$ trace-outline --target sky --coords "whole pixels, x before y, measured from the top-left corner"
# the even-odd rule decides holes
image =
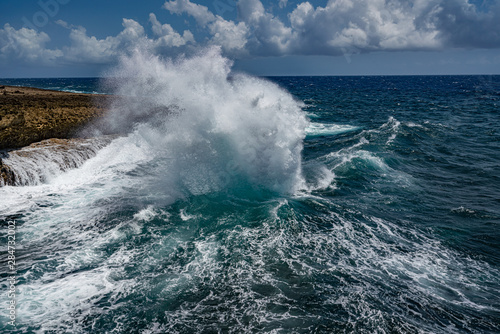
[[[253,0],[0,0],[0,78],[69,77],[94,77],[104,75],[121,57],[139,49],[168,58],[191,55],[211,46],[219,47],[223,55],[234,61],[234,69],[260,75],[404,75],[449,74],[500,74],[500,0],[281,0],[275,1]]]

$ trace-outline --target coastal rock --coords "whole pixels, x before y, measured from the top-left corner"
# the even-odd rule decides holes
[[[20,87],[0,86],[0,149],[9,149],[23,147],[42,140],[52,138],[70,138],[76,135],[84,125],[101,117],[105,112],[109,96],[101,95],[82,94],[54,91],[32,88]]]
[[[16,182],[15,174],[10,168],[10,167],[4,164],[1,158],[0,159],[0,186],[9,185],[14,185]]]

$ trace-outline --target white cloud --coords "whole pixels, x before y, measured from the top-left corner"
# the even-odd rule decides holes
[[[292,28],[295,34],[293,47],[297,53],[310,53],[306,50],[312,50],[318,54],[332,54],[339,53],[342,48],[356,48],[363,51],[387,50],[409,50],[438,48],[442,42],[437,38],[438,32],[431,18],[427,17],[428,13],[432,13],[431,1],[421,0],[415,1],[413,5],[407,2],[376,0],[343,0],[341,1],[329,1],[325,7],[319,7],[315,8],[307,2],[300,4],[289,16]],[[421,22],[417,27],[416,22]]]
[[[0,58],[5,62],[12,59],[24,61],[28,63],[40,63],[46,65],[54,64],[56,60],[63,56],[62,51],[57,49],[48,49],[44,46],[50,41],[50,37],[45,33],[26,28],[22,28],[18,30],[15,29],[8,24],[5,24],[2,30],[0,28]]]
[[[150,20],[152,27],[153,33],[159,38],[152,43],[159,47],[177,47],[185,45],[189,42],[196,43],[193,34],[189,30],[185,30],[182,36],[178,33],[168,24],[161,24],[156,18],[155,14],[151,13],[150,16]]]
[[[56,22],[55,20],[55,23],[67,29],[72,29],[76,27],[76,26],[70,24],[65,21],[61,20],[57,20]]]
[[[305,0],[292,8],[287,0],[280,0],[278,4],[285,15],[276,16],[264,7],[260,0],[238,0],[238,19],[231,20],[215,14],[206,6],[187,0],[169,0],[162,6],[173,14],[192,16],[195,20],[204,39],[203,45],[217,45],[229,56],[237,58],[264,56],[299,55],[348,55],[378,51],[439,50],[450,48],[500,48],[500,1],[483,3],[480,8],[464,0],[330,0],[323,6],[314,5]],[[34,64],[80,63],[105,64],[115,61],[121,54],[130,52],[132,48],[140,47],[159,53],[170,54],[189,49],[196,45],[195,37],[189,29],[179,33],[168,23],[161,23],[153,13],[149,15],[153,36],[148,36],[143,26],[136,21],[123,18],[123,30],[117,35],[101,39],[88,35],[86,29],[58,19],[57,24],[69,30],[70,45],[50,49],[50,37],[45,33],[26,28],[16,29],[7,24],[0,28],[0,58],[4,64],[17,61]]]
[[[438,50],[447,47],[500,47],[500,3],[498,2],[480,12],[466,0],[416,0],[410,1],[388,0],[329,0],[325,6],[314,6],[307,1],[298,4],[288,15],[288,21],[283,20],[266,10],[260,0],[239,0],[238,5],[238,21],[228,21],[214,14],[205,6],[194,3],[189,0],[166,1],[164,7],[172,13],[190,15],[211,35],[210,44],[218,44],[231,55],[239,55],[231,52],[236,50],[240,53],[257,56],[275,55],[336,55],[345,54],[346,50],[350,52]],[[231,36],[222,35],[223,26],[226,32],[230,28],[237,31]],[[281,0],[278,5],[283,9],[289,2],[285,0]],[[224,43],[231,38],[234,42]]]
[[[88,35],[84,27],[73,25],[59,19],[55,23],[69,30],[70,45],[57,49],[48,49],[46,46],[50,39],[46,33],[27,28],[16,29],[7,24],[0,31],[0,57],[6,64],[7,61],[46,65],[61,63],[70,64],[109,64],[117,60],[119,56],[129,53],[137,47],[159,53],[168,52],[195,42],[194,36],[189,30],[185,30],[182,35],[177,32],[168,24],[161,24],[154,14],[150,14],[150,21],[154,37],[148,37],[143,26],[134,20],[126,19],[122,20],[123,30],[117,35],[101,39]],[[233,27],[229,21],[226,25],[218,28],[223,33],[219,35],[230,48],[241,48],[245,44],[239,45],[231,35],[239,36],[240,32],[237,25]]]
[[[346,49],[366,52],[380,50],[418,50],[439,48],[442,44],[433,16],[439,12],[439,7],[431,6],[436,1],[426,0],[416,0],[413,4],[390,0],[330,0],[325,7],[315,7],[308,2],[301,3],[288,15],[289,21],[288,25],[265,9],[260,0],[239,0],[238,5],[238,14],[239,22],[226,20],[211,13],[207,7],[193,3],[189,0],[176,0],[165,3],[164,8],[177,15],[186,14],[192,16],[202,28],[206,28],[211,36],[210,44],[218,44],[231,55],[247,54],[257,56],[297,54],[318,54],[335,55],[345,53]],[[286,1],[281,3],[282,7],[286,6]]]
[[[197,23],[203,27],[212,22],[216,19],[214,14],[208,10],[208,7],[193,3],[188,0],[177,0],[171,1],[165,3],[163,7],[173,13],[180,15],[186,13],[194,18],[197,22]]]
[[[166,2],[163,7],[171,12],[171,13],[180,15],[185,13],[193,17],[200,26],[207,28],[212,38],[208,42],[208,44],[221,46],[224,51],[233,55],[237,55],[241,56],[246,54],[245,46],[246,46],[249,30],[245,22],[236,22],[225,19],[218,15],[215,15],[209,11],[208,7],[193,3],[188,0],[177,0]]]
[[[76,63],[82,63],[105,64],[115,61],[120,55],[129,53],[137,47],[154,51],[160,53],[166,50],[183,46],[189,43],[195,43],[194,35],[188,30],[185,30],[182,36],[177,32],[168,24],[161,24],[158,20],[155,15],[151,13],[149,18],[155,38],[150,38],[146,35],[144,27],[134,20],[124,18],[122,24],[124,28],[117,36],[109,36],[103,39],[99,39],[94,36],[88,36],[85,28],[71,26],[63,21],[57,23],[71,29],[70,36],[71,46],[63,48],[65,60]]]
[[[290,46],[292,35],[292,29],[288,27],[281,21],[270,13],[266,12],[262,3],[258,0],[240,0],[238,4],[239,15],[242,21],[246,23],[250,28],[252,32],[252,36],[249,40],[249,46],[251,54],[262,55],[277,55],[286,54]]]
[[[243,56],[251,54],[257,55],[262,54],[281,54],[287,49],[287,45],[291,36],[291,29],[287,27],[278,19],[271,14],[266,12],[261,2],[257,0],[243,0],[238,3],[240,22],[226,20],[219,15],[215,15],[209,11],[208,7],[193,3],[189,0],[172,0],[164,4],[164,8],[175,14],[186,14],[193,17],[200,26],[207,29],[211,37],[208,44],[217,45],[221,46],[224,51],[232,56]]]
[[[138,22],[130,19],[123,19],[122,24],[124,28],[117,36],[109,36],[104,39],[98,39],[94,36],[88,36],[85,28],[81,27],[72,28],[70,34],[71,46],[63,48],[65,60],[77,63],[84,63],[105,64],[114,61],[121,53],[126,52],[131,48],[146,42],[146,37],[144,29]]]
[[[236,23],[232,21],[223,20],[219,15],[217,19],[208,26],[212,37],[210,44],[221,46],[224,51],[234,54],[238,54],[242,55],[246,53],[245,48],[249,32],[248,28],[244,22]]]

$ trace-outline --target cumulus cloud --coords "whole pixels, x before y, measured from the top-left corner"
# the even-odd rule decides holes
[[[63,56],[62,50],[56,49],[47,49],[45,45],[50,41],[50,37],[45,33],[26,28],[22,28],[18,30],[15,29],[8,24],[5,24],[2,30],[0,28],[0,58],[3,62],[7,62],[10,59],[15,59],[24,61],[28,63],[40,63],[46,65],[51,65],[59,58]]]
[[[153,32],[157,37],[157,39],[152,41],[156,47],[164,47],[166,48],[183,46],[190,42],[195,44],[195,40],[193,34],[189,30],[185,30],[182,36],[177,32],[168,24],[161,24],[156,18],[155,14],[151,13],[150,16],[150,20],[152,27]]]
[[[293,35],[291,28],[286,26],[282,21],[265,10],[263,4],[258,0],[242,0],[238,2],[238,8],[240,19],[249,26],[252,33],[248,43],[252,54],[259,55],[276,55],[287,54],[290,49]]]
[[[205,26],[209,23],[215,21],[216,18],[214,14],[208,10],[208,7],[201,5],[193,3],[187,0],[176,0],[174,1],[170,1],[165,3],[163,7],[171,12],[179,15],[185,13],[193,17],[201,26]]]
[[[246,44],[248,40],[250,32],[245,22],[235,22],[230,20],[226,20],[219,15],[215,15],[205,6],[193,3],[188,0],[177,0],[166,2],[163,7],[172,13],[179,15],[186,14],[194,18],[199,26],[207,29],[211,37],[207,44],[220,46],[225,51],[233,55],[237,55],[241,56],[246,55]]]
[[[104,64],[112,62],[116,57],[130,48],[145,42],[146,38],[144,28],[136,21],[124,18],[122,24],[124,28],[117,36],[109,36],[103,39],[99,39],[94,36],[88,36],[85,28],[81,27],[76,27],[72,28],[69,36],[72,44],[68,47],[63,48],[65,60],[72,62],[77,62],[97,64]]]
[[[56,59],[67,64],[76,64],[80,63],[91,64],[108,64],[114,62],[121,55],[129,53],[138,47],[158,53],[166,52],[195,42],[194,36],[189,30],[185,30],[182,35],[177,32],[168,24],[163,24],[159,22],[155,15],[151,13],[149,18],[154,36],[148,37],[143,26],[134,20],[130,19],[123,19],[122,23],[123,29],[118,35],[100,39],[94,36],[88,36],[86,28],[79,26],[75,26],[59,19],[55,23],[69,30],[70,45],[54,50],[48,49],[44,46],[51,40],[45,32],[38,32],[28,28],[15,29],[7,24],[0,31],[0,56],[24,60],[29,62],[45,64],[54,63]]]
[[[239,0],[238,5],[238,21],[228,21],[214,14],[205,6],[194,3],[189,0],[172,0],[164,3],[164,8],[177,15],[186,14],[193,17],[201,28],[205,28],[212,37],[209,43],[221,45],[226,52],[238,50],[239,54],[246,54],[255,56],[278,55],[334,55],[345,54],[346,50],[353,52],[436,50],[448,47],[469,48],[500,48],[500,3],[496,2],[491,6],[480,11],[467,0],[414,0],[410,1],[392,0],[329,0],[325,6],[315,6],[307,1],[300,3],[288,13],[287,20],[281,19],[265,9],[260,0]],[[236,31],[231,37],[226,29],[225,35],[221,32],[223,27]],[[286,8],[288,1],[282,0],[278,3],[280,8]],[[230,44],[223,42],[230,37],[234,42]]]
[[[329,0],[322,6],[315,2],[303,1],[293,6],[286,0],[280,0],[277,7],[266,9],[260,0],[239,0],[237,4],[238,16],[234,19],[228,19],[213,13],[208,7],[190,0],[168,0],[162,7],[173,14],[191,16],[197,23],[199,36],[198,41],[189,29],[179,33],[168,23],[161,23],[153,12],[149,16],[152,35],[148,36],[145,28],[135,20],[123,19],[123,30],[115,36],[100,38],[89,36],[85,28],[60,20],[55,23],[69,30],[70,45],[58,48],[49,48],[50,38],[45,32],[40,32],[27,28],[16,29],[6,23],[0,30],[0,58],[4,64],[15,59],[34,64],[78,63],[95,64],[106,64],[115,61],[121,54],[126,53],[137,47],[145,48],[157,53],[170,55],[190,49],[195,46],[216,45],[221,47],[225,54],[235,58],[290,55],[347,55],[379,51],[441,50],[448,48],[500,48],[500,1],[484,1],[476,5],[467,0]],[[276,15],[270,10],[279,10],[280,14]]]
[[[432,14],[439,10],[432,5],[433,1],[417,1],[413,3],[387,0],[360,0],[354,1],[345,0],[341,1],[329,1],[325,7],[314,8],[310,3],[306,2],[299,5],[289,16],[294,35],[293,48],[306,54],[311,51],[321,54],[336,54],[343,48],[355,48],[364,52],[380,50],[388,51],[393,50],[418,50],[439,48],[441,44]]]
[[[209,28],[212,38],[209,42],[211,44],[221,46],[226,51],[235,55],[246,55],[246,49],[245,49],[249,33],[249,29],[244,22],[236,23],[232,21],[228,21],[219,16],[217,16],[216,20],[210,23]]]

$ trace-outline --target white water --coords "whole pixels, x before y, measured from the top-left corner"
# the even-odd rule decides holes
[[[70,169],[82,166],[85,161],[96,155],[98,151],[108,144],[112,139],[108,137],[98,137],[100,138],[61,140],[47,140],[16,150],[4,153],[2,158],[3,164],[7,166],[15,175],[15,179],[10,181],[17,186],[36,185],[47,182],[57,176]],[[0,186],[3,186],[3,179],[0,179]]]
[[[299,103],[288,93],[274,84],[265,80],[231,72],[231,62],[222,56],[216,47],[191,58],[164,61],[157,57],[136,52],[132,57],[123,59],[120,65],[108,75],[114,79],[107,83],[120,98],[115,100],[106,121],[107,127],[117,131],[132,131],[131,140],[137,137],[144,139],[148,147],[160,162],[157,172],[162,174],[160,182],[176,191],[196,194],[218,191],[242,182],[280,192],[291,192],[303,186],[301,171],[301,153],[308,123]]]
[[[323,123],[311,123],[306,130],[307,135],[311,137],[333,135],[337,135],[358,130],[359,127],[348,125],[331,124]]]
[[[108,246],[124,242],[139,232],[143,222],[160,214],[168,223],[168,216],[150,204],[143,208],[140,201],[170,203],[183,196],[201,194],[249,185],[280,192],[291,192],[303,186],[301,171],[302,144],[308,122],[298,103],[290,94],[268,81],[239,74],[231,75],[231,64],[215,48],[193,58],[174,61],[163,61],[157,57],[136,53],[133,57],[123,59],[121,65],[110,74],[119,80],[114,92],[118,95],[105,124],[122,135],[103,148],[98,143],[88,144],[88,157],[79,151],[69,152],[56,148],[29,149],[29,155],[15,154],[5,160],[27,187],[4,187],[0,189],[0,213],[4,216],[29,215],[28,222],[18,228],[19,249],[34,250],[48,259],[35,259],[32,268],[24,268],[20,260],[24,283],[18,285],[18,323],[40,324],[40,332],[60,327],[78,329],[78,325],[65,326],[62,322],[70,322],[77,308],[84,318],[92,306],[107,294],[117,299],[125,292],[136,288],[136,279],[122,280],[123,268],[140,250],[115,252],[110,258],[104,254]],[[102,231],[100,227],[114,224],[108,216],[116,210],[115,205],[125,205],[136,211],[132,220],[125,219],[111,229]],[[191,267],[204,267],[212,243],[198,244],[201,256]],[[170,238],[172,248],[183,241],[173,233]],[[180,220],[186,221],[197,217],[181,211]]]
[[[115,140],[78,168],[62,173],[57,171],[41,185],[25,187],[5,187],[0,190],[0,215],[20,215],[25,222],[18,230],[19,265],[23,273],[18,296],[18,323],[38,328],[38,332],[84,332],[96,328],[101,331],[98,321],[109,321],[110,332],[125,332],[136,329],[131,322],[136,304],[168,305],[185,294],[196,295],[197,281],[204,281],[213,291],[204,300],[162,312],[167,318],[148,323],[150,333],[175,332],[176,325],[188,324],[202,332],[204,324],[202,316],[218,315],[225,324],[238,325],[243,313],[252,319],[249,325],[241,324],[235,331],[253,331],[267,323],[278,323],[291,333],[294,325],[315,324],[321,319],[315,313],[305,314],[300,304],[312,287],[321,298],[321,307],[346,310],[350,323],[357,325],[369,322],[382,333],[387,327],[386,311],[398,313],[399,305],[450,303],[475,309],[485,306],[472,295],[487,295],[499,274],[484,263],[463,257],[415,229],[372,216],[363,217],[351,207],[336,213],[335,200],[310,197],[292,205],[282,198],[264,203],[273,215],[263,217],[256,229],[252,224],[255,215],[240,216],[244,209],[225,212],[225,216],[210,212],[226,204],[226,199],[206,209],[202,205],[177,208],[163,205],[163,200],[172,201],[184,195],[206,193],[236,186],[235,182],[245,182],[280,191],[290,191],[301,186],[300,152],[307,123],[294,99],[273,84],[240,75],[228,80],[229,63],[212,50],[207,54],[174,63],[139,54],[124,61],[116,73],[124,79],[115,92],[132,98],[117,100],[107,125],[128,134]],[[364,148],[371,142],[362,136],[370,134],[368,130],[360,134],[358,143],[315,159],[319,166],[309,190],[334,189],[335,176],[358,166],[375,171],[382,181],[412,180],[392,168],[380,157]],[[415,332],[418,325],[422,332],[438,332],[422,313],[423,321],[400,331]],[[203,226],[234,226],[220,238]],[[297,204],[322,211],[316,215],[300,215]],[[391,136],[397,129],[392,120],[373,132],[388,128]],[[344,281],[321,281],[326,276],[356,278]],[[227,308],[227,313],[214,313],[214,304]],[[272,312],[277,304],[288,309],[283,313]],[[401,294],[383,299],[384,290]],[[338,314],[332,312],[329,324],[338,321]],[[225,262],[219,258],[228,254],[235,255]],[[185,255],[190,246],[194,249],[191,257]],[[169,265],[176,255],[185,256]],[[162,220],[156,231],[154,220]],[[484,273],[484,277],[476,280],[477,273]],[[380,299],[381,307],[372,301]],[[136,243],[142,236],[146,242]],[[406,304],[397,298],[410,300]]]
[[[121,63],[107,75],[113,79],[103,83],[108,91],[112,91],[117,97],[110,106],[110,110],[99,131],[93,131],[100,135],[103,128],[108,132],[121,133],[125,139],[120,139],[121,145],[113,145],[116,151],[106,153],[114,156],[123,154],[124,147],[133,146],[148,157],[143,163],[154,159],[155,165],[146,167],[146,175],[155,175],[156,180],[151,182],[160,189],[169,189],[169,198],[174,199],[183,195],[208,193],[248,185],[280,192],[292,192],[305,186],[301,173],[301,160],[302,144],[308,122],[301,108],[302,104],[276,85],[265,80],[231,72],[231,62],[220,55],[219,48],[208,49],[194,57],[174,60],[167,60],[137,51],[133,56],[122,59]],[[66,170],[79,167],[105,145],[98,140],[89,140],[79,149],[64,149],[55,145],[49,146],[29,147],[12,154],[3,161],[17,174],[16,185],[34,185],[50,182]]]

